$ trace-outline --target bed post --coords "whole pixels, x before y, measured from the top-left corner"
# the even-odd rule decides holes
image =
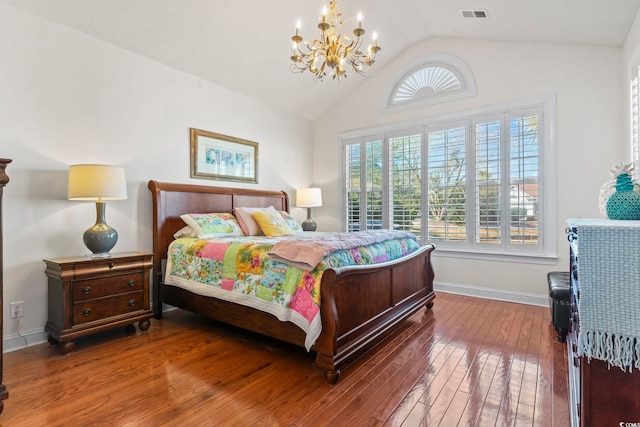
[[[153,205],[153,251],[154,255],[153,260],[152,289],[152,308],[155,319],[162,319],[162,304],[160,296],[160,283],[162,276],[162,254],[160,246],[160,243],[156,237],[160,231],[159,230],[159,213],[163,208],[162,199],[160,195],[160,191],[155,180],[149,180],[148,187],[152,193]]]

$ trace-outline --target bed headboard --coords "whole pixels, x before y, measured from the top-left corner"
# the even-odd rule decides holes
[[[174,240],[173,234],[185,225],[180,215],[187,213],[195,213],[232,212],[234,207],[265,207],[272,206],[277,210],[283,210],[289,212],[289,202],[287,193],[283,191],[272,191],[182,184],[166,183],[150,180],[147,187],[152,191],[153,214],[154,289],[154,303],[157,294],[159,281],[162,273],[162,261],[166,258],[169,244]]]

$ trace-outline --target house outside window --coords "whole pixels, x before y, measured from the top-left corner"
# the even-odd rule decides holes
[[[555,115],[555,100],[545,99],[532,104],[527,101],[443,119],[435,119],[342,135],[344,183],[345,227],[348,231],[380,228],[411,231],[417,235],[422,244],[433,243],[441,250],[453,252],[553,256],[555,231],[552,205],[555,193],[545,186],[545,179],[554,177],[555,163],[551,160],[554,148],[550,122]]]

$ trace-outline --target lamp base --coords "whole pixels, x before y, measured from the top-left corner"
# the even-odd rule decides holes
[[[83,235],[83,239],[85,246],[94,254],[91,256],[100,257],[106,257],[110,256],[109,252],[115,245],[118,238],[118,234],[116,230],[105,223],[105,202],[96,202],[96,207],[97,217],[95,225],[86,230]]]
[[[111,258],[112,254],[110,252],[108,253],[89,253],[85,254],[85,257],[96,259]]]
[[[102,224],[96,224],[92,227],[86,230],[83,235],[83,240],[85,245],[93,254],[93,256],[110,256],[109,252],[115,245],[117,241],[118,235],[117,231],[103,222]]]
[[[301,224],[303,231],[316,231],[317,227],[317,224],[312,219],[308,218]]]
[[[311,208],[307,208],[307,217],[305,221],[301,224],[303,231],[316,231],[317,227],[317,225],[315,221],[311,218]]]

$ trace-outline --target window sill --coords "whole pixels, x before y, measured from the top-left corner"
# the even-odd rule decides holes
[[[523,253],[506,253],[484,252],[465,250],[458,250],[447,248],[439,248],[435,243],[436,249],[433,253],[434,257],[460,258],[465,259],[474,259],[490,261],[533,264],[556,265],[558,260],[556,255],[533,254]]]

